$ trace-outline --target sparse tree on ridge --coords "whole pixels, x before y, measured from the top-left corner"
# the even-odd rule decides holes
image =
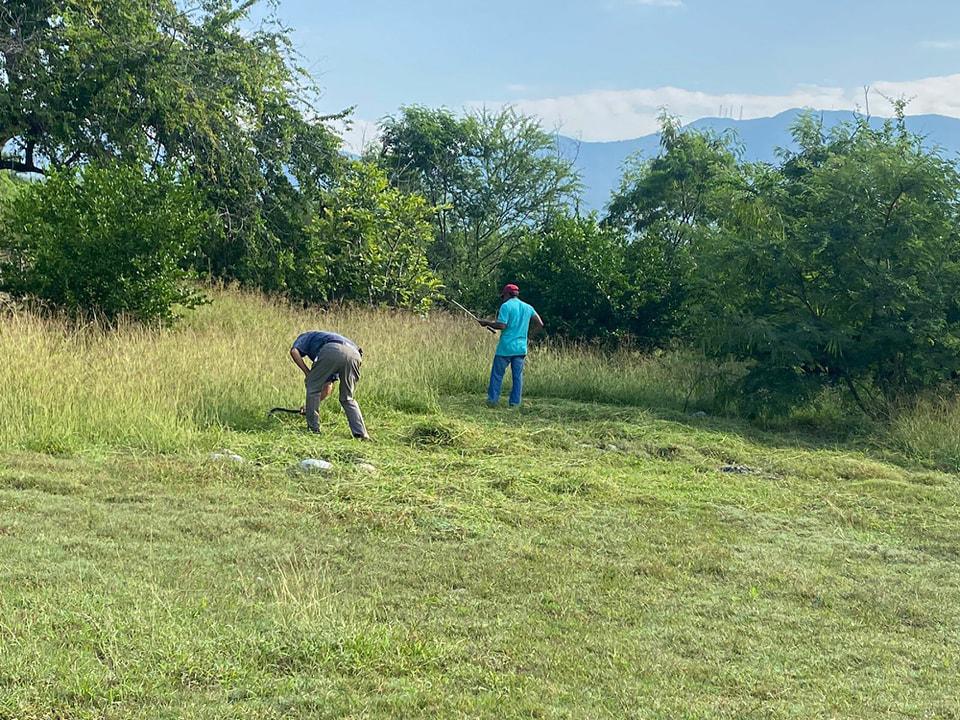
[[[506,257],[515,252],[527,231],[543,226],[555,211],[571,202],[579,188],[579,179],[569,160],[560,156],[554,138],[540,127],[539,121],[509,108],[500,111],[476,110],[459,117],[448,110],[406,106],[397,117],[387,117],[382,123],[382,137],[378,159],[387,169],[393,183],[402,189],[424,195],[438,210],[434,221],[437,239],[430,257],[449,288],[475,302],[488,301],[485,290]]]

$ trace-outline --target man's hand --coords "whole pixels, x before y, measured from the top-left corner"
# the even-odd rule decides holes
[[[321,402],[330,396],[332,392],[334,384],[332,381],[328,381],[322,386],[320,394],[320,402]]]

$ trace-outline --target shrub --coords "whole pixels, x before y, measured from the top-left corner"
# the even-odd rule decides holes
[[[390,186],[383,171],[372,165],[355,161],[350,167],[339,184],[327,197],[327,205],[312,224],[306,249],[297,262],[298,271],[291,283],[291,293],[300,299],[313,302],[350,301],[418,310],[427,310],[440,292],[441,282],[428,266],[427,249],[434,240],[430,223],[431,209],[422,196],[405,193]]]
[[[138,166],[89,166],[82,172],[55,173],[23,189],[3,208],[0,244],[0,287],[17,297],[30,297],[77,315],[96,314],[111,320],[123,315],[142,321],[171,320],[178,306],[189,307],[199,303],[200,296],[188,286],[184,263],[194,250],[207,217],[196,199],[195,188],[166,171],[146,175]]]
[[[645,234],[630,238],[621,227],[611,224],[599,225],[595,216],[579,217],[556,214],[543,231],[529,232],[520,250],[505,261],[502,281],[517,282],[523,290],[524,298],[533,304],[549,323],[551,332],[571,339],[602,343],[609,346],[621,344],[649,348],[667,346],[683,325],[685,289],[677,280],[681,259],[668,261],[657,236]]]
[[[700,256],[705,293],[710,299],[703,315],[711,319],[707,345],[724,358],[729,352],[749,365],[740,390],[755,409],[781,411],[798,405],[830,385],[841,386],[866,413],[883,416],[891,402],[941,384],[960,368],[960,213],[960,175],[954,163],[924,149],[922,139],[907,133],[902,116],[876,129],[864,119],[827,135],[811,116],[793,129],[799,152],[787,155],[781,168],[756,168],[748,190],[733,202],[724,233]]]
[[[581,218],[558,215],[543,232],[529,233],[520,251],[506,261],[502,281],[519,283],[524,299],[533,304],[550,325],[551,333],[574,339],[595,340],[610,340],[624,334],[628,320],[622,311],[627,282],[624,273],[625,242],[621,233],[612,229],[600,228],[594,217]]]
[[[4,171],[0,171],[0,211],[2,211],[3,206],[12,201],[15,196],[25,183],[22,181],[18,180],[17,176],[10,172]]]

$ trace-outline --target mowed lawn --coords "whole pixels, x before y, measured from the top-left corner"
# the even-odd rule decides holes
[[[960,718],[960,486],[957,476],[905,467],[711,418],[533,397],[521,413],[484,408],[478,396],[457,395],[429,413],[368,410],[376,444],[350,442],[342,418],[327,416],[323,436],[308,436],[293,417],[226,434],[224,442],[248,462],[210,462],[206,450],[166,454],[97,450],[56,455],[12,450],[0,455],[0,718],[710,718]],[[292,474],[287,468],[306,456],[331,460],[332,473]]]

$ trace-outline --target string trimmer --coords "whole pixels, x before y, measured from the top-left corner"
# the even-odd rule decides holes
[[[453,299],[449,299],[451,303],[464,312],[472,319],[479,323],[480,319],[468,309]],[[496,334],[496,330],[492,328],[487,326],[486,329],[491,333]]]

